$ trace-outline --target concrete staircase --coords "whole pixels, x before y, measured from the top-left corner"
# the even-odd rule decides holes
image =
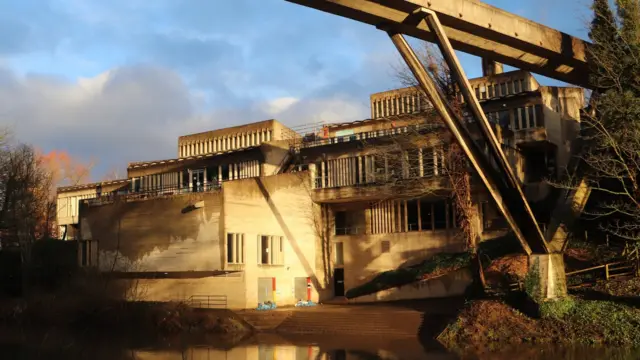
[[[390,335],[396,337],[417,337],[422,323],[422,312],[406,308],[387,306],[324,305],[316,308],[302,308],[292,312],[290,316],[285,318],[275,331],[283,333],[312,334],[369,335]]]

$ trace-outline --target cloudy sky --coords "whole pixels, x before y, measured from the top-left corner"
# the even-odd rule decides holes
[[[233,125],[275,118],[292,125],[323,121],[347,121],[368,117],[368,94],[396,87],[392,66],[399,64],[399,58],[385,34],[365,25],[278,0],[0,0],[0,124],[9,126],[18,140],[33,144],[44,150],[64,150],[83,160],[96,159],[94,180],[99,180],[105,172],[115,167],[125,170],[127,162],[176,157],[177,136]],[[585,24],[588,18],[588,0],[486,0],[491,4],[586,39]],[[479,60],[470,56],[460,56],[469,76],[479,76]]]

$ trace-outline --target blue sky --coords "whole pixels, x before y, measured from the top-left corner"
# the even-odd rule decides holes
[[[184,134],[271,118],[276,118],[291,126],[320,121],[347,121],[365,118],[369,115],[368,94],[397,87],[393,66],[399,64],[399,58],[387,36],[372,27],[279,0],[0,0],[0,116],[0,124],[9,126],[19,140],[31,143],[45,150],[65,150],[82,159],[97,161],[94,178],[98,180],[108,170],[119,169],[122,176],[128,162],[176,157],[177,137]],[[585,24],[589,17],[589,0],[487,0],[491,4],[576,36],[586,38]],[[461,53],[462,62],[469,76],[480,75],[479,59]]]

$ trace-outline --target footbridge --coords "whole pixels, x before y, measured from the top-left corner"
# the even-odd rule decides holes
[[[476,0],[285,0],[372,25],[387,33],[424,92],[467,156],[527,254],[549,255],[560,253],[569,234],[568,229],[582,210],[589,193],[585,182],[579,183],[577,189],[566,191],[559,198],[552,220],[553,226],[543,234],[518,182],[455,54],[456,49],[583,87],[589,87],[588,65],[586,60],[587,42]],[[472,138],[468,128],[438,87],[405,39],[404,34],[437,44],[481,133],[490,151],[486,155]],[[544,295],[548,297],[562,296],[566,291],[562,255],[538,257],[539,270],[546,285]]]

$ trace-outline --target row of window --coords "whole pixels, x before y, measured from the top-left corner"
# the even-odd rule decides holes
[[[265,130],[257,131],[216,138],[179,145],[179,156],[182,157],[194,156],[238,149],[252,146],[256,146],[264,142],[271,141],[273,138],[273,130]]]
[[[373,118],[378,118],[411,113],[416,113],[427,109],[427,104],[424,98],[418,93],[414,93],[395,97],[376,100],[372,101]]]
[[[257,250],[257,264],[264,265],[284,265],[284,237],[280,236],[262,235],[258,235],[256,240]],[[245,234],[235,233],[228,233],[226,245],[227,261],[228,264],[246,264],[245,253]]]
[[[358,156],[324,161],[315,164],[316,171],[315,188],[327,188],[385,182],[391,182],[406,179],[422,177],[428,178],[445,174],[446,150],[440,147],[432,148],[419,148],[402,151],[393,151],[385,154]]]
[[[442,230],[450,228],[456,228],[456,210],[453,202],[446,200],[435,201],[424,199],[415,199],[413,200],[405,200],[387,201],[371,205],[366,214],[364,210],[354,211],[337,211],[334,215],[335,235],[378,234]],[[368,229],[364,227],[364,216],[369,216]]]
[[[501,125],[501,127],[516,131],[519,130],[540,127],[544,126],[544,114],[542,105],[536,105],[514,108],[496,112],[490,112],[486,113],[487,119],[490,122]],[[465,113],[466,121],[473,122],[473,118],[467,113]]]
[[[504,82],[500,83],[486,84],[479,85],[475,87],[475,94],[477,99],[481,100],[515,94],[526,91],[526,85],[524,79],[519,79],[517,80]]]
[[[213,166],[197,169],[190,169],[177,172],[148,175],[131,179],[131,190],[135,192],[164,189],[175,189],[190,188],[195,189],[207,186],[213,184],[219,184],[224,181],[240,179],[260,176],[260,165],[259,161],[255,160],[234,164],[229,164],[217,166]]]

